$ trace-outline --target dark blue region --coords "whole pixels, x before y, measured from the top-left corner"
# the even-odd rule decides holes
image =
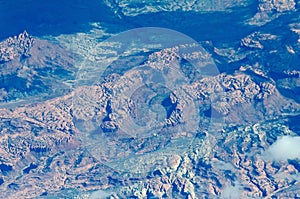
[[[31,163],[30,166],[26,167],[28,168],[23,169],[23,172],[27,174],[32,170],[37,168],[39,166]]]
[[[232,12],[183,12],[179,11],[173,12],[164,12],[143,14],[133,17],[123,16],[125,15],[118,16],[100,0],[91,0],[87,1],[81,0],[45,0],[41,1],[27,0],[0,0],[0,41],[10,36],[16,35],[25,30],[27,30],[31,35],[38,36],[50,35],[69,34],[79,32],[84,32],[91,29],[90,22],[100,22],[108,31],[114,33],[140,27],[161,27],[176,30],[185,34],[198,41],[210,40],[220,42],[237,40],[247,35],[254,28],[245,25],[245,20],[250,18],[256,13],[257,4],[253,3],[247,7],[241,8],[234,8]]]
[[[174,30],[178,31],[185,34],[189,36],[197,41],[212,41],[217,43],[230,42],[234,42],[246,36],[256,28],[253,26],[246,25],[246,20],[254,16],[257,11],[257,4],[253,3],[246,7],[242,7],[232,8],[232,12],[198,12],[192,11],[184,12],[180,11],[172,12],[164,12],[152,13],[144,14],[133,17],[124,17],[130,24],[134,24],[135,27],[143,27],[147,26],[168,28]]]
[[[12,171],[12,166],[4,164],[0,164],[0,170],[2,173],[6,173],[7,172]]]
[[[35,0],[0,0],[0,41],[10,36],[16,35],[26,30],[31,34],[35,36],[52,35],[67,34],[86,30],[89,26],[89,22],[97,22],[104,21],[108,23],[114,23],[118,18],[113,14],[111,10],[99,0],[46,0],[41,1]]]

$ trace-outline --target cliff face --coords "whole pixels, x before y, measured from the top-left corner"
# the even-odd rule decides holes
[[[53,95],[59,95],[66,92],[69,88],[64,82],[64,81],[73,79],[75,70],[74,65],[74,55],[65,51],[61,46],[50,42],[29,36],[27,32],[24,32],[17,36],[8,38],[0,43],[0,79],[1,85],[0,102],[17,102],[21,100],[32,99],[32,97],[36,97],[48,94]]]

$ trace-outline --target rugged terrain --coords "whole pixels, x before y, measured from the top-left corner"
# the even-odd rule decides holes
[[[107,5],[122,19],[135,24],[138,17],[160,14],[169,27],[171,21],[180,18],[178,13],[187,13],[196,18],[218,13],[234,16],[235,12],[249,14],[248,9],[256,8],[252,16],[231,19],[233,24],[242,22],[246,32],[233,34],[234,40],[224,36],[220,37],[200,30],[195,42],[179,34],[161,29],[140,29],[132,32],[135,37],[128,37],[129,33],[121,34],[106,32],[105,24],[94,24],[94,29],[86,33],[39,38],[30,36],[27,32],[0,42],[0,198],[300,198],[300,150],[299,146],[300,123],[300,56],[300,42],[299,1],[225,1],[221,4],[193,1],[180,1],[180,5],[168,2],[137,4],[130,1],[106,1]],[[152,35],[157,30],[162,34],[159,38]],[[205,22],[201,21],[192,32],[197,32],[199,26]],[[137,34],[143,30],[150,35]],[[226,27],[223,34],[230,35]],[[173,42],[163,42],[167,37]],[[175,14],[171,18],[168,13]]]

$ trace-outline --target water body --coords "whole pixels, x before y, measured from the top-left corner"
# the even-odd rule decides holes
[[[234,8],[232,12],[184,12],[180,11],[172,12],[164,12],[144,14],[133,17],[123,16],[117,16],[109,7],[99,0],[88,0],[90,1],[76,0],[72,1],[66,0],[48,0],[40,1],[28,0],[22,1],[14,0],[8,1],[0,0],[0,40],[16,35],[25,30],[26,30],[32,35],[39,37],[47,35],[51,35],[70,34],[80,32],[85,32],[91,28],[90,23],[95,22],[99,22],[105,27],[107,32],[119,32],[140,27],[160,27],[169,28],[186,34],[199,41],[210,40],[221,42],[222,40],[227,41],[237,40],[243,37],[252,31],[252,27],[244,25],[244,21],[250,18],[255,14],[256,10],[254,8],[258,5],[250,4],[249,6],[241,8]]]
[[[26,0],[22,1],[14,0],[9,1],[1,0],[0,3],[0,40],[4,39],[10,36],[14,36],[26,30],[31,34],[35,36],[69,34],[86,30],[88,27],[89,22],[98,22],[102,21],[114,23],[117,19],[108,7],[100,1],[96,0],[82,1],[84,0],[75,0],[71,1],[67,0],[46,0],[42,1]]]

